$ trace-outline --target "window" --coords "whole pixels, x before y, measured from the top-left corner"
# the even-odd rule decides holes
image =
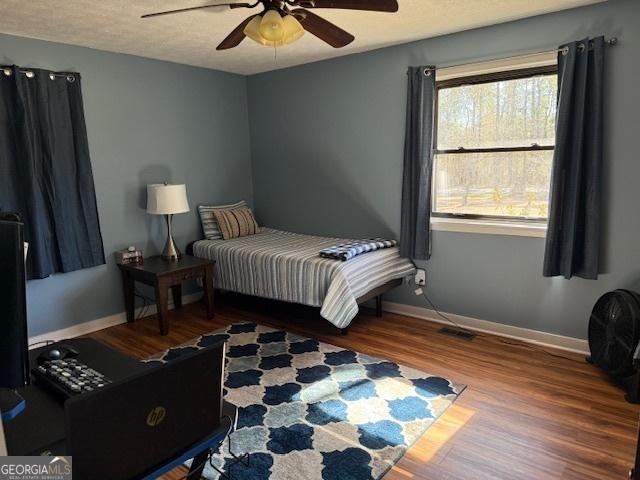
[[[557,84],[557,69],[554,65],[445,80],[437,83],[435,151],[434,158],[432,214],[435,218],[446,217],[473,220],[492,220],[522,223],[541,223],[547,220],[553,151],[555,142],[555,127]]]

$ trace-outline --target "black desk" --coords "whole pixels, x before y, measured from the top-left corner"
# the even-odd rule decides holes
[[[18,390],[26,401],[26,409],[13,420],[4,424],[7,447],[9,455],[66,455],[64,405],[57,396],[33,383],[29,386]],[[82,338],[67,340],[62,343],[76,347],[80,353],[78,360],[99,371],[114,381],[122,380],[132,375],[153,367],[153,365],[140,362],[93,339]],[[166,464],[156,470],[157,474],[164,473],[196,455],[199,460],[206,458],[205,452],[223,440],[229,426],[221,425],[219,431],[212,432],[212,436],[197,443],[193,447],[183,454],[167,460]],[[233,419],[233,431],[237,417],[237,409],[225,402],[222,412]],[[30,351],[31,368],[37,364],[37,358],[44,349],[51,349],[52,345]],[[199,475],[189,477],[196,479]],[[201,462],[194,461],[194,465]]]
[[[64,406],[60,399],[50,392],[33,383],[28,387],[18,390],[26,401],[26,409],[13,420],[4,425],[7,445],[9,455],[39,455],[49,450],[52,454],[64,454],[65,443]],[[77,348],[80,353],[79,360],[115,381],[124,379],[133,374],[138,373],[151,366],[119,352],[93,339],[84,338],[70,340],[63,342]],[[37,365],[37,358],[41,352],[52,348],[51,345],[30,351],[30,360],[32,368]]]

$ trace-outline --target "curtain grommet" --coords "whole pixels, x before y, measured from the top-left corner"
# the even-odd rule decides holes
[[[35,73],[32,71],[26,71],[25,73],[26,77],[31,79],[35,77]]]
[[[563,56],[566,56],[569,52],[569,47],[565,46],[566,47],[563,47],[560,51]]]
[[[8,67],[3,69],[3,72],[5,76],[10,76],[12,75],[12,71],[10,67],[9,69]]]
[[[66,80],[70,83],[74,83],[76,79],[75,80],[75,76],[71,75],[67,75],[66,78]]]
[[[56,76],[54,73],[50,73],[49,76],[49,77],[52,81],[55,80]]]
[[[577,49],[579,53],[583,53],[586,49],[586,48],[585,44],[581,43],[580,43],[577,48]]]

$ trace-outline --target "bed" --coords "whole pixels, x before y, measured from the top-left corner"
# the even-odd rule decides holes
[[[189,249],[195,256],[216,261],[216,287],[220,289],[293,303],[297,303],[320,308],[320,315],[344,333],[359,310],[359,304],[375,298],[378,315],[381,315],[381,297],[383,293],[401,284],[404,278],[415,271],[413,263],[400,257],[397,246],[363,254],[345,262],[319,257],[319,250],[350,240],[298,234],[264,227],[259,234],[226,240],[202,240],[194,242]]]

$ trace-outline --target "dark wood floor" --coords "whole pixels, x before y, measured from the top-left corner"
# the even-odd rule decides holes
[[[580,355],[547,349],[552,355],[512,340],[507,344],[496,337],[484,335],[470,342],[437,334],[440,326],[426,321],[387,313],[379,319],[370,312],[361,313],[354,322],[348,335],[340,337],[332,326],[320,318],[317,310],[233,295],[219,296],[215,320],[205,320],[203,304],[192,304],[170,314],[170,335],[159,337],[154,317],[96,332],[91,336],[132,355],[141,358],[233,322],[252,321],[285,329],[337,345],[395,361],[466,384],[468,388],[459,399],[413,447],[384,480],[489,479],[625,479],[633,459],[639,408],[624,402],[622,391],[612,385],[600,371],[584,362]],[[178,469],[165,478],[177,478],[185,472]]]

